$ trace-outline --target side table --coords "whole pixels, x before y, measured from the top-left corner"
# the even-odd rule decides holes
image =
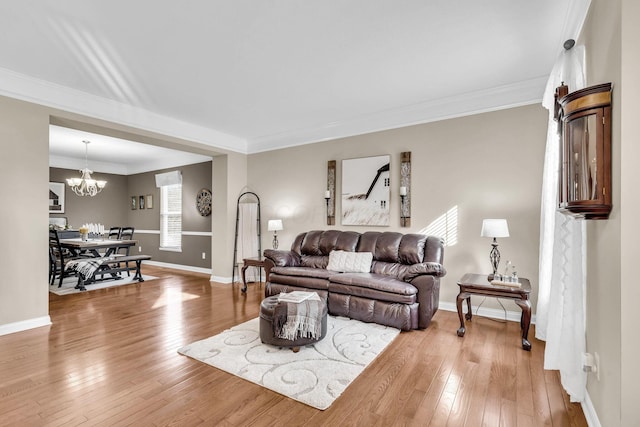
[[[247,268],[251,266],[259,268],[260,273],[260,282],[262,282],[262,270],[265,266],[265,262],[264,258],[258,257],[254,257],[250,258],[243,258],[243,266],[241,270],[242,277],[243,283],[243,287],[241,291],[246,293],[247,289],[246,275],[245,275]]]
[[[457,310],[460,321],[460,327],[457,331],[458,337],[463,337],[465,333],[465,326],[462,308],[463,299],[467,301],[467,308],[466,319],[471,321],[472,317],[471,300],[471,295],[477,295],[511,299],[522,309],[521,321],[520,321],[522,332],[522,349],[530,351],[531,345],[528,339],[528,333],[530,325],[531,315],[531,304],[529,298],[531,287],[529,280],[525,278],[519,278],[521,286],[517,287],[494,285],[489,281],[487,275],[467,273],[457,283],[460,289],[456,300]]]

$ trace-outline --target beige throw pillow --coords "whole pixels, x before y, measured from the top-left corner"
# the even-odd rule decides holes
[[[331,251],[329,257],[329,262],[327,266],[327,270],[340,272],[359,273],[366,273],[370,272],[373,255],[371,252],[359,252],[337,251]]]

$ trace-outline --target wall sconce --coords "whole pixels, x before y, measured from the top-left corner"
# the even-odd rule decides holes
[[[405,201],[407,196],[407,187],[403,186],[401,186],[399,190],[399,192],[401,200],[401,226],[406,227]]]
[[[400,191],[401,203],[400,207],[401,227],[411,227],[411,197],[410,193],[411,187],[411,152],[402,152],[400,155]]]
[[[283,226],[282,221],[281,219],[276,219],[274,220],[269,220],[268,223],[268,231],[273,231],[274,233],[272,244],[273,249],[277,249],[278,247],[277,231],[283,230]]]
[[[335,225],[335,202],[336,180],[336,160],[328,161],[327,178],[327,189],[324,194],[324,196],[326,203],[326,207],[327,225]]]
[[[326,204],[327,224],[330,225],[329,222],[330,215],[329,212],[329,203],[331,198],[331,194],[330,190],[326,190],[324,196],[326,203]]]
[[[493,238],[492,247],[489,258],[494,272],[488,276],[489,280],[492,280],[497,273],[500,260],[500,255],[496,238],[499,237],[509,237],[509,233],[507,221],[506,219],[484,219],[482,224],[481,237],[489,237]]]

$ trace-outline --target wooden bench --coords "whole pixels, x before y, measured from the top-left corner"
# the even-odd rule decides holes
[[[78,272],[78,281],[76,288],[80,290],[86,290],[85,285],[98,281],[109,280],[118,280],[123,279],[117,274],[126,271],[136,271],[132,280],[140,282],[144,281],[141,271],[141,267],[142,261],[151,259],[150,255],[126,255],[124,256],[117,256],[106,258],[101,258],[101,264],[93,273],[90,277],[84,277],[84,275]],[[127,262],[132,262],[136,265],[129,266]],[[103,276],[108,275],[112,276],[106,278]],[[95,277],[100,275],[100,278]],[[91,259],[87,259],[89,262]]]

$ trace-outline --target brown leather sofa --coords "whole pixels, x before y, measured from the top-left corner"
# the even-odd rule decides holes
[[[362,232],[331,230],[327,231],[311,231],[299,234],[294,241],[290,250],[264,250],[267,279],[265,297],[296,290],[314,291],[327,301],[329,314],[391,326],[402,330],[423,329],[427,327],[438,308],[440,280],[446,273],[443,263],[443,241],[439,237],[391,232]],[[334,251],[371,252],[373,256],[370,271],[366,273],[335,272],[327,269],[330,253]]]

